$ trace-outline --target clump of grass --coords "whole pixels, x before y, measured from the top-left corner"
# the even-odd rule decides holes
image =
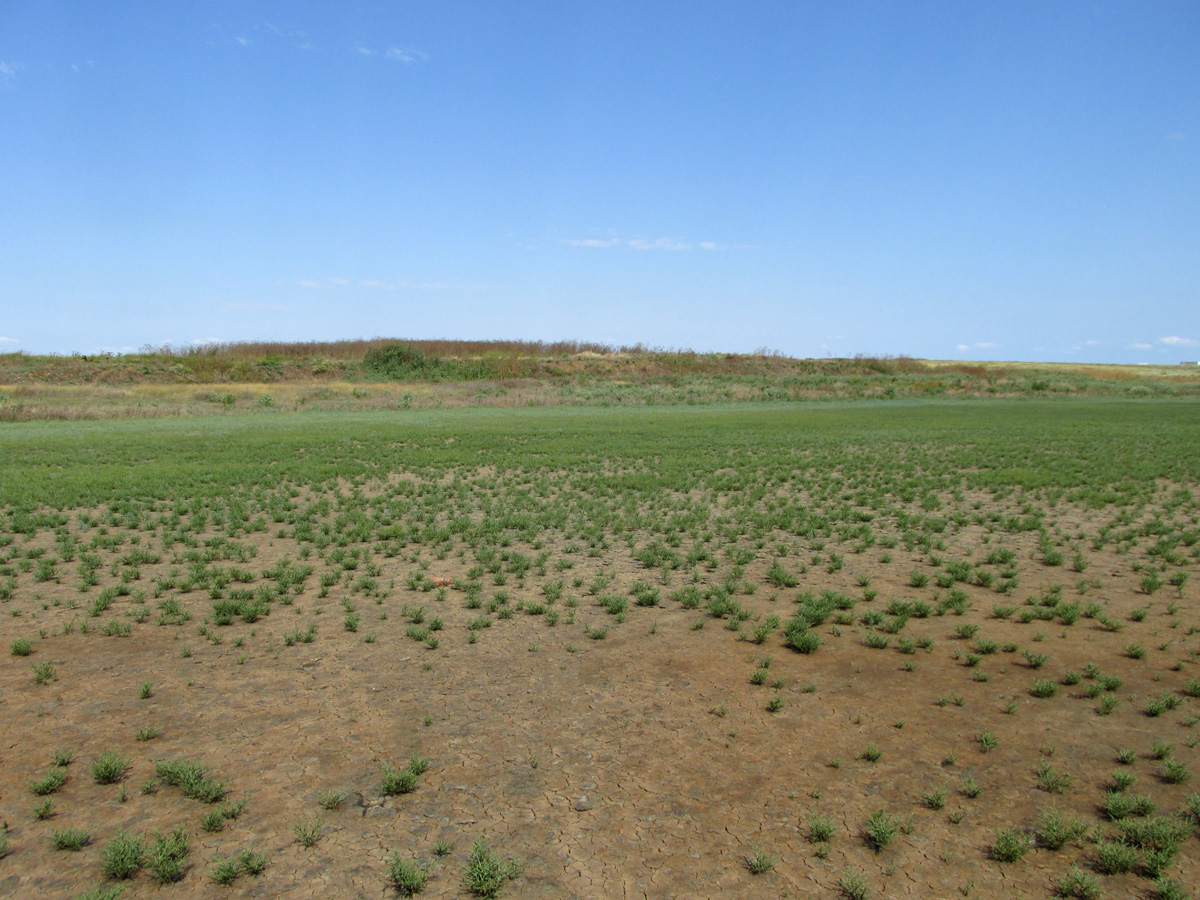
[[[239,855],[237,854],[217,860],[210,871],[210,879],[218,885],[227,886],[233,884],[242,873],[242,863]]]
[[[809,817],[807,825],[807,835],[809,840],[814,843],[825,843],[830,841],[836,830],[835,823],[831,817],[815,814]]]
[[[497,897],[505,884],[509,881],[519,877],[521,870],[519,863],[513,860],[502,860],[481,836],[475,841],[468,861],[463,880],[466,889],[477,896],[487,898]]]
[[[413,771],[411,765],[402,769],[394,767],[389,763],[384,763],[382,768],[383,776],[382,793],[387,796],[394,796],[412,792],[416,788],[420,773]]]
[[[745,857],[743,861],[748,871],[753,875],[760,875],[770,871],[774,864],[775,858],[762,849],[755,845],[752,849],[750,854]]]
[[[205,768],[199,761],[182,759],[156,761],[156,774],[168,785],[179,787],[187,798],[214,804],[223,798],[226,792],[226,785],[209,777]]]
[[[941,810],[945,805],[947,792],[944,787],[936,788],[922,791],[921,796],[922,804],[927,808],[933,810]]]
[[[101,853],[101,869],[108,877],[118,880],[125,880],[133,877],[144,866],[146,854],[143,839],[122,829],[104,848]]]
[[[431,864],[404,860],[397,851],[389,860],[387,866],[387,884],[402,896],[411,897],[424,890]]]
[[[190,849],[186,829],[180,828],[168,835],[156,834],[148,853],[148,866],[155,880],[160,884],[174,883],[182,879],[186,870],[186,860]]]
[[[10,651],[12,655],[20,657],[29,656],[32,652],[33,646],[30,640],[22,637],[13,639],[10,643]]]
[[[341,791],[322,790],[318,792],[317,797],[318,802],[321,807],[327,810],[334,810],[338,808],[347,796],[345,792]]]
[[[74,852],[80,850],[90,842],[92,833],[84,829],[67,827],[69,828],[51,830],[51,840],[55,849]]]
[[[33,782],[30,788],[32,793],[39,796],[44,796],[55,792],[64,785],[68,776],[66,766],[55,765],[41,778]]]
[[[1050,698],[1056,695],[1058,687],[1053,681],[1045,679],[1035,679],[1032,686],[1031,691],[1032,696],[1041,699],[1045,699]]]
[[[1041,811],[1039,815],[1039,824],[1035,833],[1038,845],[1050,850],[1058,850],[1069,843],[1077,843],[1083,840],[1087,833],[1087,824],[1077,819],[1068,819],[1056,808],[1049,808]]]
[[[91,770],[95,783],[103,785],[114,784],[123,780],[124,776],[130,765],[129,759],[113,749],[104,752],[93,761]]]
[[[1027,835],[1019,828],[1008,828],[998,832],[995,839],[989,848],[989,856],[996,861],[1008,863],[1019,861],[1030,849],[1030,841]]]
[[[871,893],[870,887],[863,875],[851,866],[843,873],[838,882],[838,889],[844,900],[869,900]]]
[[[1072,871],[1058,880],[1053,887],[1053,896],[1078,900],[1095,900],[1100,897],[1102,892],[1098,879],[1094,876],[1082,871],[1077,866],[1073,866]]]
[[[886,809],[881,808],[870,815],[862,827],[861,833],[864,840],[874,851],[879,852],[885,849],[899,831],[899,823],[896,818],[887,813]]]
[[[1113,875],[1126,873],[1132,871],[1137,864],[1139,855],[1136,849],[1118,841],[1101,841],[1095,845],[1095,865],[1097,870],[1106,875]]]
[[[1069,789],[1071,782],[1070,774],[1056,771],[1047,759],[1043,759],[1040,763],[1037,772],[1037,776],[1042,789],[1055,794],[1065,793]]]
[[[321,819],[315,818],[302,822],[298,822],[293,825],[293,830],[296,842],[305,848],[311,848],[320,840],[323,833],[323,823]]]

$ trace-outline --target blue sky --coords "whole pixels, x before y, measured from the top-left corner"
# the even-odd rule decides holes
[[[0,0],[0,351],[79,352],[214,340],[404,337],[571,339],[740,352],[765,347],[800,356],[900,353],[935,358],[1167,363],[1200,358],[1200,4],[1185,2],[886,2],[500,2],[356,3]]]

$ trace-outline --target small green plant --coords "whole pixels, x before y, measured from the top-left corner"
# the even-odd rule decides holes
[[[346,798],[346,793],[342,791],[323,790],[317,792],[317,799],[320,806],[327,810],[334,810],[338,808]]]
[[[139,698],[144,700],[149,699],[152,695],[153,687],[153,683],[149,681],[145,681],[139,687]]]
[[[1068,819],[1056,808],[1049,808],[1041,811],[1039,815],[1039,824],[1035,833],[1038,845],[1047,849],[1056,851],[1069,843],[1077,843],[1083,840],[1087,834],[1087,824],[1077,819]]]
[[[32,653],[32,643],[25,637],[13,639],[10,644],[10,651],[12,655],[21,657],[28,656]]]
[[[1096,900],[1102,895],[1100,884],[1096,877],[1082,871],[1077,866],[1073,866],[1072,871],[1058,880],[1054,885],[1053,892],[1055,896],[1075,900]]]
[[[1189,900],[1190,895],[1182,885],[1172,879],[1165,876],[1159,876],[1155,880],[1153,884],[1157,900]]]
[[[183,794],[190,799],[208,803],[215,803],[222,799],[226,792],[225,784],[210,778],[202,764],[197,761],[182,759],[160,760],[155,763],[156,773],[166,784],[179,787]]]
[[[1095,845],[1095,863],[1097,870],[1106,875],[1113,875],[1126,873],[1132,871],[1137,864],[1139,855],[1136,849],[1118,841],[1101,841]]]
[[[1041,699],[1047,699],[1056,695],[1058,687],[1053,681],[1045,679],[1035,679],[1030,692],[1035,697]]]
[[[887,813],[886,809],[881,808],[870,815],[862,827],[861,834],[867,845],[877,852],[884,850],[899,831],[899,823],[897,819]]]
[[[162,732],[161,728],[157,726],[143,726],[138,729],[135,734],[136,740],[143,742],[155,739],[161,736]]]
[[[95,783],[103,785],[114,784],[122,781],[130,765],[129,759],[113,749],[104,752],[93,761],[91,770]]]
[[[836,830],[834,820],[830,817],[814,813],[808,820],[807,827],[807,835],[809,840],[814,843],[825,843],[830,841]]]
[[[488,898],[497,897],[505,884],[509,881],[519,877],[521,870],[520,864],[513,860],[502,860],[481,836],[474,842],[464,875],[463,882],[467,890],[479,897]]]
[[[34,664],[31,666],[35,680],[35,684],[42,685],[57,680],[57,673],[53,664],[48,662]]]
[[[1125,770],[1116,770],[1111,775],[1113,786],[1115,791],[1120,792],[1124,791],[1131,787],[1137,780],[1137,776],[1132,772]]]
[[[749,872],[753,875],[760,875],[770,871],[774,864],[775,858],[757,846],[756,844],[752,849],[750,854],[745,857],[743,861]]]
[[[242,871],[251,876],[256,877],[262,874],[266,867],[267,863],[267,855],[265,852],[248,849],[243,851],[238,857]]]
[[[232,885],[243,872],[243,866],[241,856],[236,854],[231,856],[217,859],[215,863],[210,870],[209,877],[214,883],[224,886]]]
[[[431,864],[405,860],[397,852],[392,855],[387,864],[387,884],[401,896],[409,897],[414,896],[423,890],[427,881]]]
[[[1069,789],[1071,782],[1070,774],[1056,771],[1047,759],[1042,759],[1037,770],[1039,785],[1045,791],[1056,794],[1063,794]]]
[[[922,804],[927,808],[933,810],[941,810],[945,805],[947,794],[945,787],[924,790],[921,794]]]
[[[1151,756],[1156,760],[1161,761],[1169,758],[1173,756],[1173,749],[1171,745],[1159,739],[1155,739],[1152,743],[1151,748]]]
[[[125,880],[133,877],[145,864],[145,849],[143,839],[121,829],[117,834],[101,851],[101,869],[108,877],[118,880]]]
[[[55,792],[65,784],[68,776],[66,767],[55,765],[44,776],[31,784],[31,792],[39,796],[44,796]]]
[[[844,900],[868,900],[871,896],[871,890],[864,876],[853,867],[849,867],[838,880],[838,889]]]
[[[56,850],[79,851],[91,841],[91,832],[78,828],[51,829],[51,841]]]
[[[987,753],[995,749],[998,745],[998,740],[994,734],[990,731],[980,732],[977,739],[982,753]]]
[[[167,884],[176,882],[182,879],[186,870],[186,860],[190,849],[186,830],[181,828],[167,835],[157,833],[147,855],[147,863],[152,875],[159,884]]]
[[[321,838],[323,831],[323,822],[318,818],[305,821],[294,823],[293,830],[296,842],[307,849],[313,847]]]
[[[1020,828],[1008,828],[998,832],[995,839],[989,848],[989,856],[996,861],[1007,863],[1012,863],[1020,860],[1030,850],[1030,839]]]
[[[1187,765],[1182,762],[1174,760],[1164,760],[1164,771],[1162,775],[1163,781],[1172,784],[1182,784],[1190,780],[1191,774]]]
[[[407,767],[402,769],[397,768],[385,762],[383,768],[383,780],[382,791],[387,797],[409,793],[415,790],[419,777],[418,773]]]
[[[882,756],[882,752],[875,743],[869,743],[861,755],[860,758],[873,763],[878,761]]]

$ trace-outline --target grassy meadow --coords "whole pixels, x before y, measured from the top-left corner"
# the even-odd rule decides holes
[[[1183,897],[1200,879],[1200,671],[1200,406],[1194,398],[1054,397],[1041,390],[1012,399],[889,398],[821,403],[548,405],[310,410],[298,415],[257,414],[13,421],[0,425],[0,609],[3,623],[0,895],[77,897],[307,896],[319,872],[328,896],[715,897],[886,897],[903,890],[936,897]]]

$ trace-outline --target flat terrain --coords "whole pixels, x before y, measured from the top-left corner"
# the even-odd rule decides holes
[[[123,888],[122,897],[393,898],[428,866],[422,897],[502,896],[540,898],[1177,896],[1200,881],[1200,453],[1200,402],[1087,399],[701,407],[393,410],[6,424],[0,439],[0,897],[75,897]]]

